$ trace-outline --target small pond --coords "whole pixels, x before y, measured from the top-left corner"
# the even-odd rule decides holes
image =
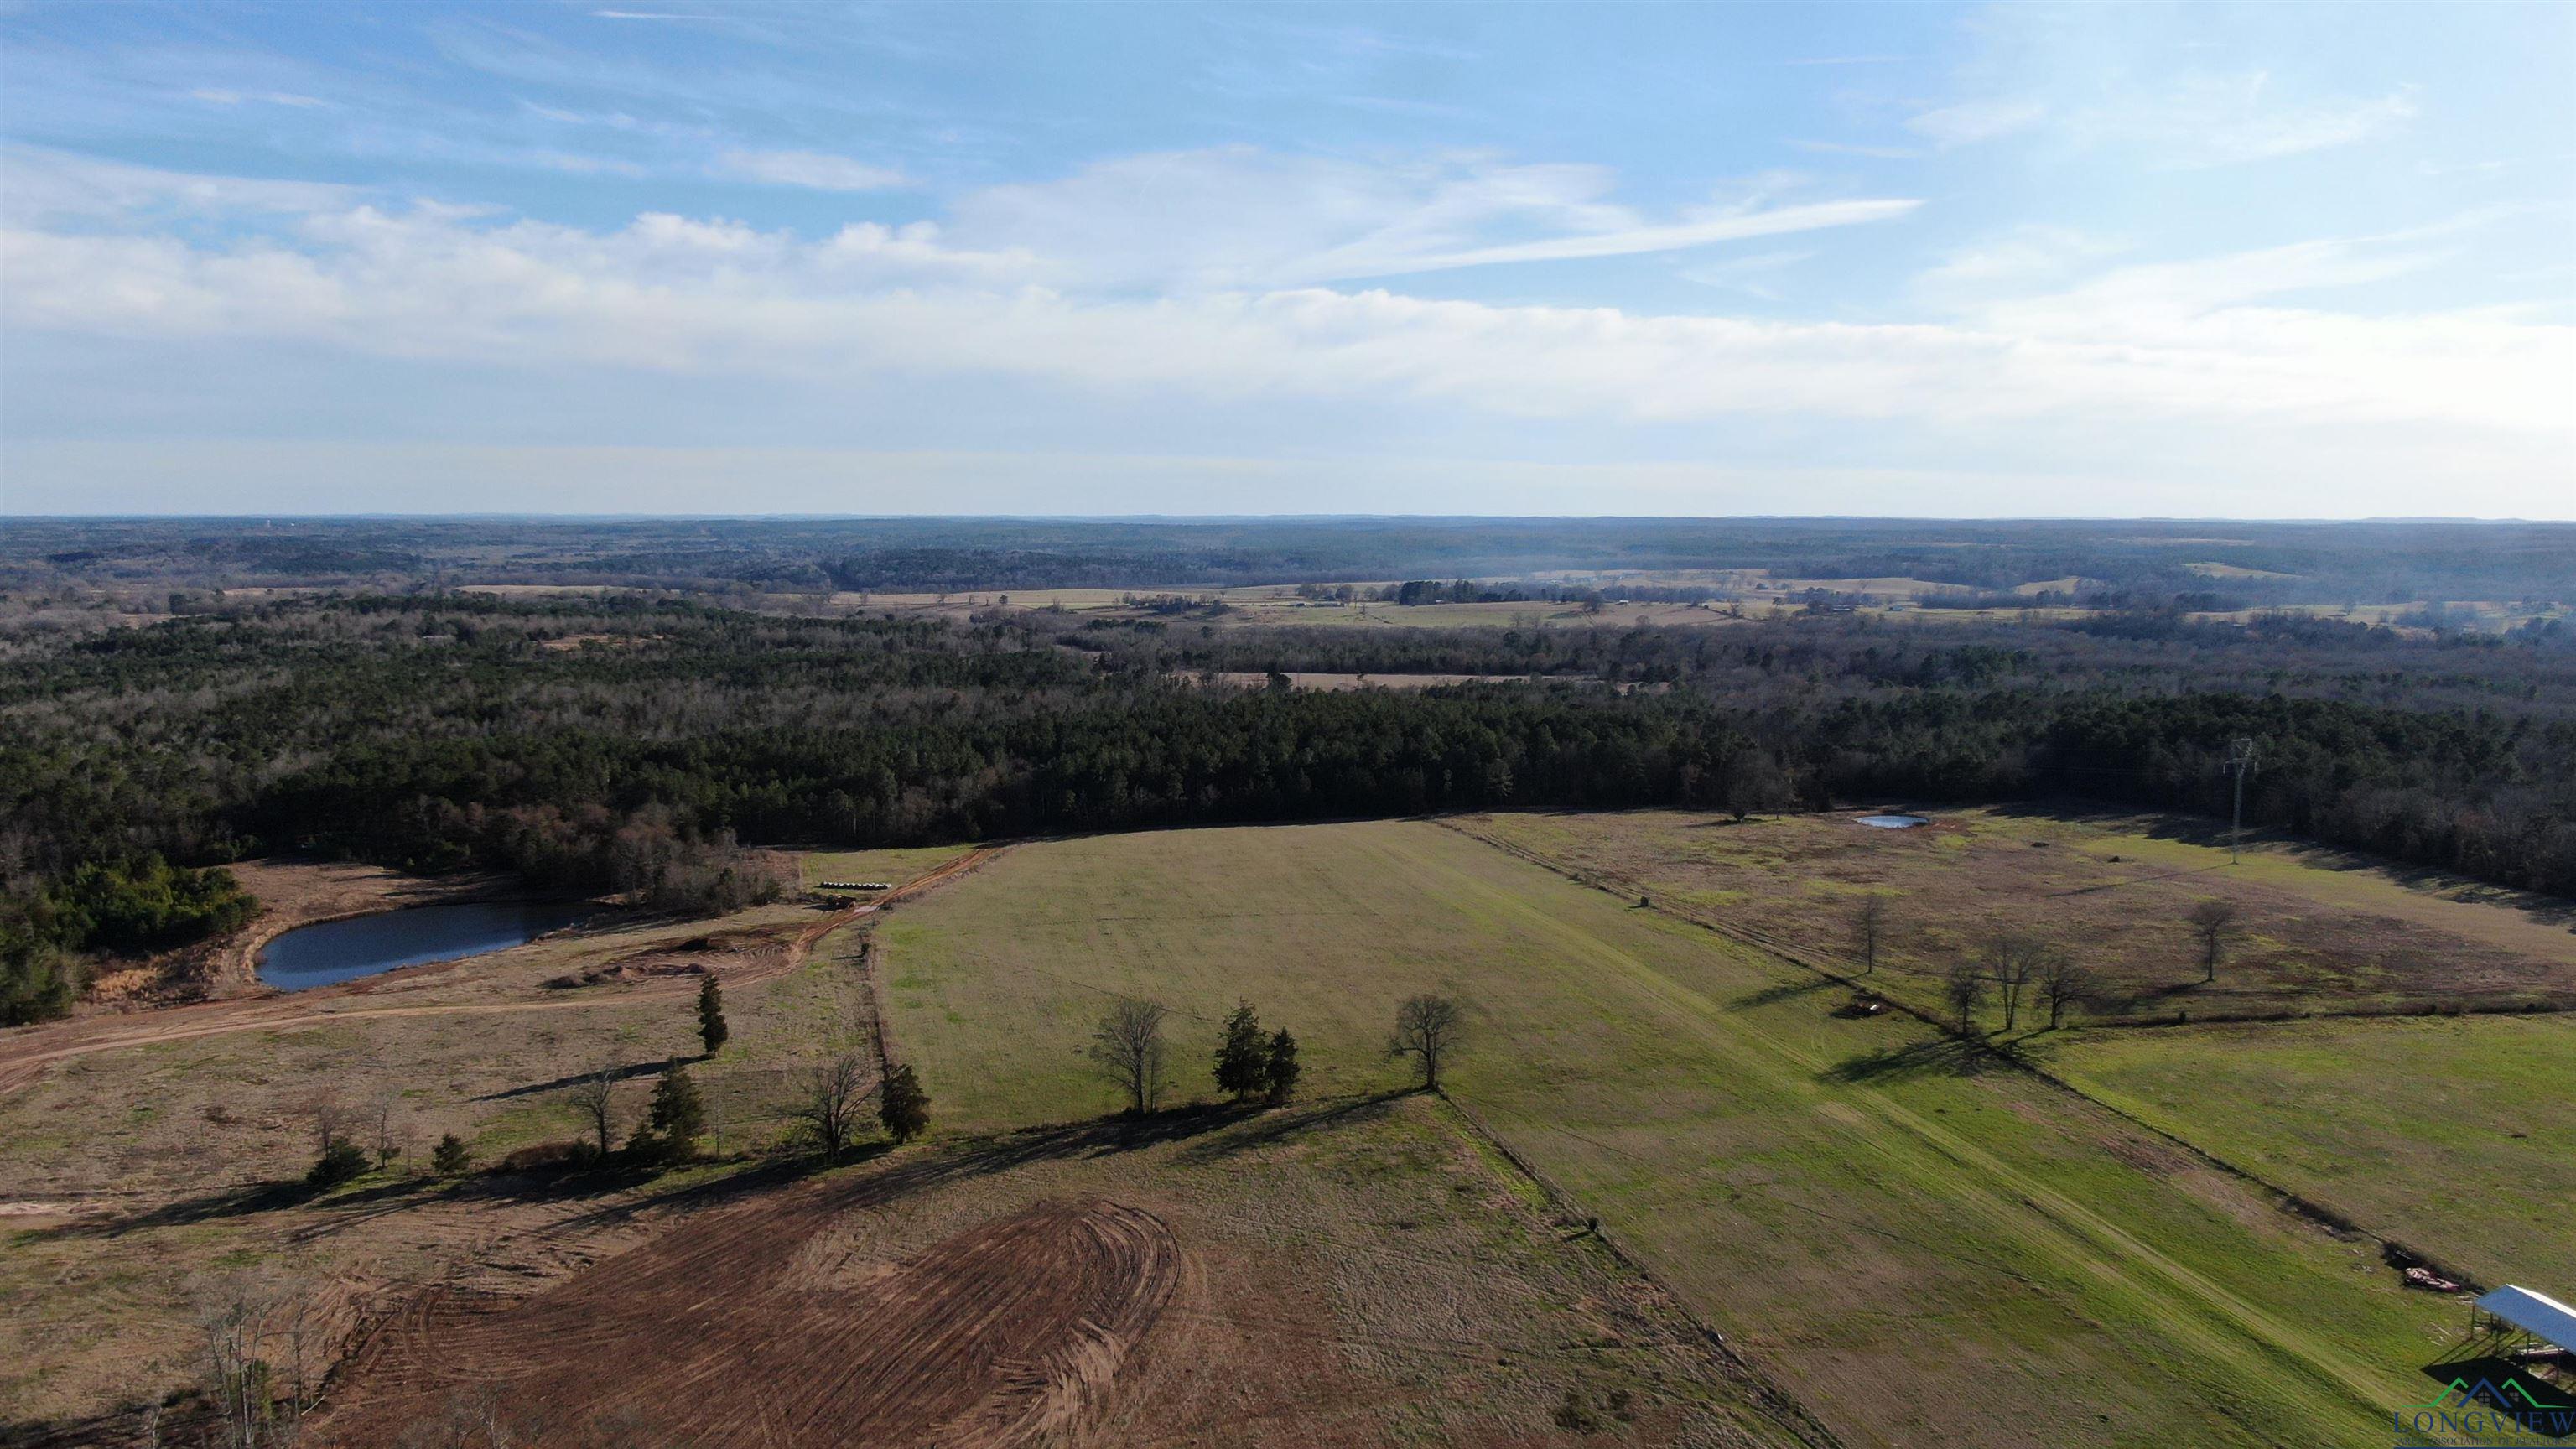
[[[262,981],[286,991],[314,988],[417,964],[455,959],[508,948],[578,921],[595,908],[582,902],[473,902],[404,909],[305,926],[282,933],[267,944],[258,957],[258,973]]]
[[[1907,814],[1875,814],[1858,818],[1858,823],[1869,827],[1883,829],[1906,829],[1929,824],[1927,817]]]

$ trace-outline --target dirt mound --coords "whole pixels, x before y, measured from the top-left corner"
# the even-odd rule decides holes
[[[1045,1203],[983,1224],[850,1287],[819,1286],[793,1268],[797,1248],[852,1203],[847,1195],[793,1190],[775,1200],[702,1218],[532,1297],[515,1301],[433,1290],[376,1333],[351,1363],[322,1431],[325,1444],[391,1445],[407,1426],[436,1423],[465,1405],[515,1421],[529,1446],[582,1444],[604,1426],[632,1426],[667,1444],[1007,1446],[1052,1442],[1099,1420],[1122,1368],[1163,1311],[1181,1275],[1181,1255],[1167,1226],[1153,1214],[1115,1203]]]
[[[796,931],[739,931],[699,937],[629,953],[595,968],[551,978],[543,984],[550,990],[567,990],[609,983],[681,976],[721,975],[729,977],[745,971],[773,969],[785,963],[801,937]]]

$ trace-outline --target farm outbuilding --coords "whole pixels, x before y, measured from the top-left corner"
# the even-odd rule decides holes
[[[2576,1353],[2576,1309],[2536,1291],[2508,1284],[2479,1297],[2475,1306],[2480,1313],[2561,1349]]]

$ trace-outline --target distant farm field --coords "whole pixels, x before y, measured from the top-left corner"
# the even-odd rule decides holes
[[[1417,991],[1450,990],[1469,1002],[1477,1042],[1451,1076],[1453,1096],[1599,1216],[1605,1228],[1853,1445],[2372,1444],[2386,1434],[2385,1408],[2423,1399],[2419,1374],[2458,1318],[2451,1301],[2403,1291],[2371,1243],[2334,1237],[2189,1153],[2029,1074],[1979,1065],[1911,1020],[1838,1020],[1825,983],[1659,913],[1638,910],[1438,825],[1403,823],[1184,832],[1026,844],[885,926],[881,959],[897,1052],[918,1063],[946,1121],[986,1128],[1087,1116],[1113,1104],[1082,1056],[1090,1024],[1116,994],[1154,995],[1173,1008],[1174,1078],[1200,1096],[1218,1019],[1241,998],[1298,1034],[1317,1091],[1365,1091],[1401,1080],[1381,1049],[1392,1006]]]
[[[2235,866],[2206,823],[2137,816],[2068,816],[2031,810],[1932,809],[1928,828],[1882,831],[1857,824],[1855,812],[1732,819],[1716,813],[1657,810],[1610,814],[1520,813],[1464,818],[1458,826],[1586,881],[1728,929],[1752,932],[1811,960],[1857,970],[1852,921],[1859,901],[1880,897],[1890,917],[1875,985],[1922,1008],[1940,1009],[1942,976],[1955,961],[1978,959],[1997,932],[2018,932],[2065,949],[2103,988],[2083,1014],[2205,1018],[2303,1011],[2404,1010],[2430,1003],[2576,1003],[2576,947],[2568,904],[2392,869],[2335,853],[2256,843]],[[2187,913],[2209,899],[2235,904],[2238,922],[2214,981],[2207,981]],[[1999,1029],[2002,1013],[1989,1001],[1985,1024]]]
[[[2576,1018],[2492,1016],[2080,1033],[2046,1053],[2049,1067],[2088,1092],[2251,1171],[2442,1258],[2488,1283],[2576,1284],[2576,1231],[2567,1214],[2576,1197]]]
[[[808,889],[815,889],[827,881],[878,881],[894,883],[906,882],[964,854],[962,846],[850,851],[815,851],[803,853],[799,861],[801,884]]]

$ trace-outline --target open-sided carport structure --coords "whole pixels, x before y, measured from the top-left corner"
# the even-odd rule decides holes
[[[2576,1310],[2542,1293],[2510,1284],[2489,1292],[2475,1301],[2476,1313],[2499,1327],[2576,1354]]]

